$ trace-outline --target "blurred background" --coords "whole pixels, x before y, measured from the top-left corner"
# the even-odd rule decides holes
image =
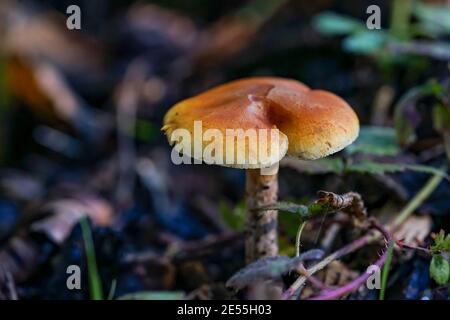
[[[313,162],[286,160],[280,168],[280,198],[304,204],[313,200],[320,189],[337,192],[360,192],[371,215],[388,224],[415,196],[432,175],[441,175],[440,183],[416,207],[395,236],[413,246],[428,247],[433,241],[433,232],[449,231],[450,185],[445,173],[450,153],[450,2],[442,0],[343,1],[331,0],[166,1],[84,0],[1,0],[0,5],[0,299],[28,299],[161,298],[222,299],[234,297],[223,283],[244,265],[243,229],[245,171],[205,165],[174,166],[170,159],[171,149],[160,129],[163,115],[175,103],[224,82],[246,76],[271,75],[296,79],[313,88],[329,90],[344,98],[358,114],[362,126],[360,138],[350,147],[334,156]],[[386,298],[415,299],[445,299],[448,295],[445,282],[437,283],[429,274],[430,256],[414,250],[395,252]],[[307,226],[303,238],[305,248],[319,248],[329,253],[352,239],[352,230],[333,227],[320,220]],[[334,264],[319,276],[329,285],[339,285],[354,278],[377,258],[376,250],[366,248],[348,260]],[[280,253],[292,256],[298,223],[295,216],[280,215]],[[68,265],[81,266],[82,290],[67,290]],[[81,10],[81,30],[68,30],[66,9],[75,3]],[[379,7],[381,29],[369,30],[365,24],[372,13],[365,12],[371,4]],[[363,288],[347,297],[355,299],[377,299],[377,293]]]

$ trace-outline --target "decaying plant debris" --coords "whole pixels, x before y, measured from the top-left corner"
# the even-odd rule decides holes
[[[259,298],[298,299],[448,299],[450,278],[450,88],[448,24],[435,24],[438,16],[450,21],[450,10],[444,1],[419,0],[397,21],[402,0],[378,1],[382,11],[388,13],[376,35],[366,28],[364,3],[345,5],[338,1],[279,1],[253,0],[242,2],[202,1],[201,6],[174,0],[169,8],[162,1],[125,3],[100,0],[97,15],[83,15],[83,29],[69,32],[65,24],[66,15],[60,1],[27,1],[35,5],[26,7],[21,0],[0,1],[0,232],[0,299],[246,299],[256,290]],[[283,157],[277,177],[278,199],[268,195],[266,201],[245,201],[245,171],[205,165],[174,165],[171,160],[171,148],[160,129],[167,110],[177,102],[232,80],[260,76],[291,78],[337,94],[352,106],[360,121],[359,138],[342,152],[314,161]],[[278,246],[272,257],[245,259],[245,218],[278,211]],[[82,290],[67,290],[67,266],[80,266]],[[368,286],[372,274],[368,270],[380,271],[379,289]]]

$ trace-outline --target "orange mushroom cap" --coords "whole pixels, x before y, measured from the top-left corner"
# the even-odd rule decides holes
[[[247,162],[236,164],[218,163],[226,166],[242,168],[256,168],[267,167],[280,161],[286,154],[304,159],[318,159],[339,151],[351,143],[357,138],[359,131],[359,121],[353,110],[344,100],[330,92],[319,90],[312,90],[300,82],[294,80],[272,77],[251,77],[230,82],[211,89],[203,93],[178,103],[169,110],[165,116],[163,128],[170,142],[179,147],[183,146],[188,156],[195,157],[191,148],[184,146],[182,142],[174,138],[173,134],[176,129],[186,129],[194,137],[194,121],[202,121],[203,132],[207,129],[217,129],[226,137],[226,129],[256,129],[259,137],[259,129],[279,129],[279,138],[274,138],[269,133],[270,147],[275,143],[279,148],[269,147],[269,159],[262,163],[257,156],[257,147],[248,142],[233,151],[236,156],[243,153],[248,157]],[[224,154],[230,146],[226,145],[225,139],[220,142]],[[202,149],[206,148],[210,141],[202,141]]]

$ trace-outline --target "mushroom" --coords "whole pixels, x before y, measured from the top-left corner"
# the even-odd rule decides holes
[[[353,110],[344,100],[330,92],[319,90],[312,90],[300,82],[294,80],[272,77],[252,77],[229,82],[178,103],[166,113],[162,129],[168,137],[169,143],[174,144],[174,154],[182,153],[185,159],[195,159],[196,163],[203,162],[246,170],[246,262],[250,263],[260,258],[278,255],[277,232],[277,210],[259,210],[257,209],[277,202],[278,183],[277,178],[277,164],[286,154],[307,160],[312,160],[324,157],[339,151],[354,141],[359,133],[359,121]],[[249,139],[245,132],[252,129],[256,131],[258,142]],[[231,140],[229,132],[240,131]],[[261,157],[261,150],[266,152],[265,157]],[[198,128],[198,120],[202,125]]]

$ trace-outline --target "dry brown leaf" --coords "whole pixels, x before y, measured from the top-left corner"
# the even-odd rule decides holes
[[[321,278],[324,284],[331,287],[336,286],[341,286],[355,279],[359,275],[358,272],[349,269],[346,265],[341,262],[336,260],[330,263],[327,269],[326,269],[317,276]]]
[[[113,210],[107,202],[98,198],[88,198],[83,200],[75,199],[60,199],[44,206],[44,210],[47,211],[54,212],[51,215],[34,223],[30,227],[32,231],[41,232],[47,235],[54,242],[61,245],[67,238],[70,234],[74,226],[79,222],[82,217],[88,216],[96,226],[109,226],[112,222],[113,214]]]
[[[406,245],[414,247],[421,246],[426,238],[430,233],[432,225],[432,220],[430,216],[426,215],[420,216],[416,215],[412,215],[401,225],[394,231],[393,235],[395,239],[400,240]]]

